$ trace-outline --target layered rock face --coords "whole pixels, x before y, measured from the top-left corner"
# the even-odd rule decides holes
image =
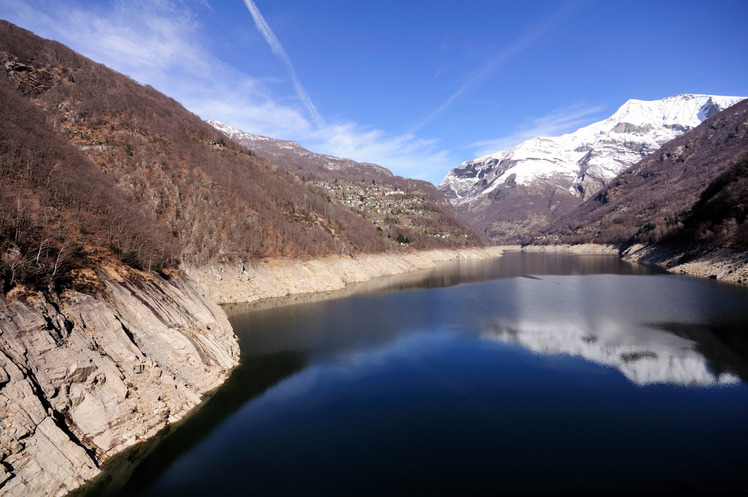
[[[170,423],[177,421],[201,400],[202,395],[218,387],[237,363],[239,355],[238,342],[223,311],[199,293],[194,284],[184,276],[170,279],[140,277],[123,279],[110,276],[103,279],[106,289],[100,297],[69,291],[60,296],[47,297],[37,294],[20,298],[0,299],[0,494],[9,496],[32,495],[64,495],[96,475],[101,462],[128,447],[153,435]]]

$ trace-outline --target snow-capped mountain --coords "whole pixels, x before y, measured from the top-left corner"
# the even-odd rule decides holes
[[[519,144],[511,149],[468,161],[449,172],[437,188],[445,194],[468,220],[494,237],[518,233],[529,227],[545,223],[601,189],[604,185],[624,170],[658,149],[666,142],[695,127],[704,120],[746,98],[688,94],[652,101],[629,100],[609,118],[582,128],[572,133],[556,137],[537,137]],[[526,207],[531,211],[526,213],[522,210]]]

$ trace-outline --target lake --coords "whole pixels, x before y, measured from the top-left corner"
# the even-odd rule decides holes
[[[162,437],[114,459],[90,494],[153,496],[251,495],[255,496],[462,495],[590,493],[717,492],[748,491],[748,290],[714,281],[666,274],[654,268],[622,262],[616,257],[510,253],[496,260],[444,264],[435,270],[358,285],[335,298],[226,307],[242,347],[242,362],[227,382],[199,410]]]

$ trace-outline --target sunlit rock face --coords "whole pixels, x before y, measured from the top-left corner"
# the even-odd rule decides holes
[[[745,98],[704,95],[680,95],[654,101],[629,100],[610,117],[565,135],[554,137],[537,137],[521,143],[512,148],[465,162],[448,173],[436,188],[445,194],[467,220],[497,239],[511,241],[519,234],[543,225],[596,193],[621,172],[657,150],[665,143],[697,126],[706,119]]]
[[[169,279],[132,277],[127,280],[105,278],[106,296],[95,297],[70,290],[59,296],[32,295],[23,300],[7,300],[0,295],[0,473],[0,496],[48,495],[61,496],[67,494],[98,474],[102,462],[129,447],[153,436],[165,427],[179,420],[201,401],[202,395],[219,387],[239,360],[238,341],[224,313],[204,296],[192,280],[176,276]]]

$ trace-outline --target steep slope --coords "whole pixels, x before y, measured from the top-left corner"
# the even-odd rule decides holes
[[[109,268],[96,278],[105,288],[96,296],[69,290],[61,295],[35,292],[22,296],[0,296],[0,494],[6,496],[50,495],[63,496],[96,475],[102,463],[124,449],[155,435],[160,430],[179,419],[200,402],[203,395],[219,386],[238,361],[238,344],[227,318],[221,309],[201,295],[196,286],[184,277],[166,279],[145,276],[130,270]]]
[[[0,81],[0,217],[0,290],[5,293],[18,284],[26,284],[37,287],[51,287],[69,284],[76,270],[90,266],[116,252],[134,265],[139,265],[138,259],[149,267],[161,268],[170,264],[178,257],[178,246],[166,227],[147,212],[133,205],[131,199],[111,177],[100,170],[62,135],[49,126],[44,113]]]
[[[511,149],[466,162],[449,173],[438,187],[454,203],[461,214],[477,227],[499,241],[518,241],[526,234],[546,225],[596,193],[619,173],[655,151],[666,142],[695,127],[702,121],[739,101],[743,97],[724,97],[704,95],[681,95],[656,101],[630,100],[609,118],[560,137],[538,137],[522,143]]]
[[[43,112],[48,125],[59,133],[116,183],[132,202],[162,225],[164,233],[176,240],[178,257],[183,261],[192,262],[272,256],[311,256],[334,253],[376,252],[384,250],[384,244],[374,225],[331,203],[287,172],[253,156],[168,97],[89,60],[54,42],[40,39],[29,32],[6,23],[0,23],[0,58],[4,71],[3,82]]]
[[[232,140],[271,162],[291,171],[299,177],[304,177],[309,180],[318,179],[336,179],[349,181],[374,180],[380,183],[394,180],[393,174],[387,169],[378,165],[369,163],[362,163],[349,159],[314,153],[302,147],[296,142],[271,138],[244,132],[224,123],[210,119],[208,123]]]
[[[716,250],[729,250],[737,254],[748,250],[748,112],[748,100],[744,100],[707,120],[694,129],[670,141],[655,153],[619,175],[597,194],[583,203],[579,208],[556,221],[537,239],[537,243],[611,243],[626,247],[636,244],[644,244],[658,249],[658,254],[651,253],[647,260],[669,264],[682,263]]]
[[[174,268],[183,250],[160,214],[137,200],[127,182],[94,163],[84,152],[116,147],[105,140],[92,149],[83,135],[99,126],[122,138],[126,132],[103,120],[103,114],[90,104],[85,93],[76,93],[75,101],[52,103],[57,84],[72,92],[80,80],[93,93],[97,76],[109,72],[56,44],[38,39],[27,32],[0,21],[0,273],[0,495],[64,495],[97,474],[103,461],[181,418],[209,392],[221,384],[238,361],[238,344],[225,315],[190,279]],[[76,115],[78,127],[65,124]],[[78,106],[78,114],[67,111]],[[105,86],[97,94],[106,95]]]
[[[333,202],[369,220],[386,239],[388,248],[410,245],[419,249],[460,248],[486,245],[487,239],[461,220],[449,200],[428,182],[395,176],[387,169],[375,164],[358,162],[348,159],[314,153],[293,142],[264,137],[247,133],[217,121],[207,121],[232,140],[249,149],[252,154],[259,156],[284,169],[291,171],[305,183]]]

